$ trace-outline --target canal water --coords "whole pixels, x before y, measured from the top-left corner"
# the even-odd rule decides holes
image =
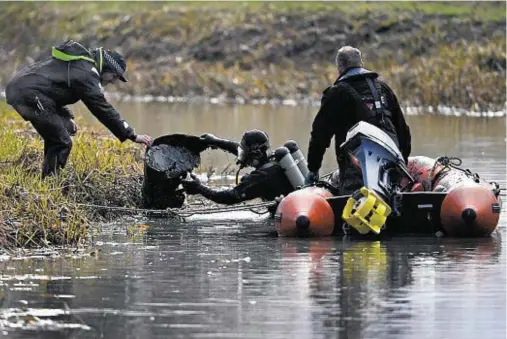
[[[286,239],[273,236],[273,225],[260,216],[245,212],[191,218],[185,222],[173,220],[140,220],[149,227],[143,235],[130,235],[134,222],[105,225],[93,239],[91,247],[83,250],[33,253],[0,259],[1,277],[0,334],[12,338],[418,338],[506,338],[506,257],[505,253],[506,221],[504,208],[498,230],[488,239],[393,238],[380,241],[359,241],[345,238],[307,239]],[[207,132],[238,141],[245,129],[260,128],[269,134],[272,146],[282,145],[287,139],[295,139],[306,153],[311,122],[317,107],[206,105],[163,103],[119,103],[115,106],[139,132],[156,136],[173,133],[201,134]],[[506,187],[506,117],[484,118],[426,115],[407,116],[413,137],[413,153],[434,157],[444,155],[462,157],[463,166]],[[210,151],[203,155],[202,163],[221,172],[233,167],[234,158],[217,151]],[[331,146],[325,157],[322,173],[332,170],[336,165]],[[77,107],[77,114],[94,121],[84,108]]]

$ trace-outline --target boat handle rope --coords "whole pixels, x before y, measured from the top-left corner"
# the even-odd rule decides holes
[[[451,168],[459,170],[466,174],[468,176],[474,179],[474,181],[478,183],[480,180],[479,173],[474,173],[469,169],[464,169],[460,167],[462,164],[462,159],[458,157],[441,156],[436,159],[433,167],[430,174],[431,181],[431,187],[433,188],[436,181],[443,174],[448,172]],[[434,172],[438,164],[442,165],[443,167],[439,172],[435,174]]]

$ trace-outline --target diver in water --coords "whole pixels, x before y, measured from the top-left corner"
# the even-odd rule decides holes
[[[187,194],[199,194],[217,203],[230,205],[257,198],[260,198],[266,201],[270,201],[274,200],[282,195],[285,196],[294,190],[294,189],[280,164],[272,157],[269,154],[270,145],[268,136],[265,132],[253,129],[246,132],[242,137],[240,143],[224,139],[218,138],[212,134],[205,134],[201,136],[201,139],[208,147],[221,149],[237,156],[237,163],[240,167],[238,171],[245,167],[253,167],[255,170],[242,177],[240,181],[234,188],[226,189],[213,189],[202,184],[199,179],[192,175],[192,179],[186,179],[182,181],[182,185]]]

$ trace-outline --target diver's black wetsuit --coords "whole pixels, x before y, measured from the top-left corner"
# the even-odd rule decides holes
[[[192,194],[200,194],[209,199],[217,203],[230,205],[239,203],[243,201],[260,198],[266,201],[271,201],[281,195],[285,196],[294,190],[282,168],[276,161],[268,161],[249,173],[242,177],[238,185],[230,189],[215,189],[199,184],[192,189]],[[217,139],[212,147],[222,149],[237,156],[239,143],[233,141],[222,139]]]

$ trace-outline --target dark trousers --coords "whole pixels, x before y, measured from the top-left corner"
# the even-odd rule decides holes
[[[342,172],[340,167],[340,172],[343,173],[340,177],[339,191],[343,195],[347,195],[352,194],[363,186],[363,181],[362,174],[361,170],[356,167],[352,165],[350,167],[346,167]]]
[[[339,167],[339,183],[336,185],[339,189],[341,195],[347,195],[352,194],[363,186],[363,180],[362,171],[357,166],[353,164],[347,156],[341,156],[338,161]]]
[[[44,141],[44,158],[42,170],[42,177],[55,174],[66,165],[72,146],[71,134],[73,131],[72,124],[69,118],[61,116],[55,111],[50,110],[40,111],[29,106],[21,105],[15,105],[14,108],[25,120],[29,121]]]

